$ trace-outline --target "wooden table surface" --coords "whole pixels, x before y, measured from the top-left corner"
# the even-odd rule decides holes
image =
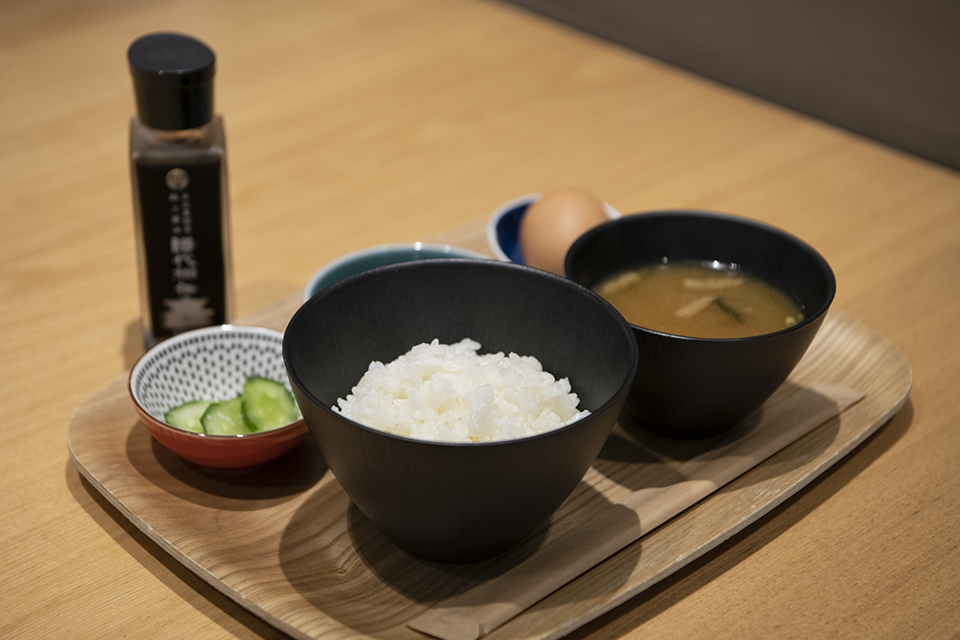
[[[955,394],[960,377],[960,174],[777,107],[494,0],[201,2],[15,1],[0,4],[0,407],[0,473],[5,488],[0,499],[0,638],[269,638],[283,635],[193,575],[141,533],[80,477],[67,452],[66,434],[72,411],[98,388],[126,372],[140,352],[136,272],[126,136],[134,101],[124,51],[137,36],[158,29],[190,32],[211,44],[218,54],[217,108],[226,118],[231,182],[234,260],[240,315],[298,293],[317,267],[345,252],[375,244],[428,239],[443,231],[481,224],[500,203],[519,195],[563,184],[584,186],[624,212],[683,207],[726,211],[773,223],[809,241],[832,263],[840,286],[835,304],[901,347],[914,367],[914,388],[906,407],[859,449],[773,513],[670,578],[571,635],[585,639],[793,637],[950,638],[960,632],[960,412]]]

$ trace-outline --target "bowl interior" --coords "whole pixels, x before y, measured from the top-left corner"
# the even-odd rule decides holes
[[[282,358],[282,333],[264,328],[227,325],[201,329],[170,338],[150,350],[135,366],[131,374],[130,388],[135,401],[151,416],[163,423],[166,411],[187,401],[202,399],[216,401],[233,398],[242,391],[244,382],[248,376],[259,376],[275,380],[290,388]]]
[[[448,345],[468,337],[482,344],[481,352],[513,352],[538,358],[545,369],[558,378],[568,377],[583,406],[594,412],[627,384],[635,366],[636,348],[629,328],[613,307],[591,292],[559,276],[512,264],[486,260],[443,260],[399,264],[368,271],[326,288],[302,306],[286,328],[285,355],[291,380],[315,402],[327,408],[349,392],[373,361],[390,362],[417,344],[437,339]]]
[[[506,210],[496,219],[494,227],[495,231],[496,245],[507,259],[518,264],[526,264],[519,241],[519,228],[524,214],[532,201],[524,201],[524,202]]]
[[[316,272],[305,288],[303,300],[306,301],[322,289],[345,278],[369,269],[396,263],[419,260],[447,258],[464,258],[483,259],[487,257],[477,252],[448,245],[415,242],[417,243],[384,245],[359,250],[345,255],[332,261]]]
[[[630,215],[601,225],[587,232],[572,245],[566,257],[565,268],[567,276],[586,287],[593,287],[606,278],[622,271],[660,261],[664,258],[672,260],[712,260],[735,265],[776,287],[800,303],[804,316],[802,324],[811,322],[823,314],[831,304],[836,291],[835,277],[824,258],[807,244],[779,229],[743,218],[704,212],[669,211]]]

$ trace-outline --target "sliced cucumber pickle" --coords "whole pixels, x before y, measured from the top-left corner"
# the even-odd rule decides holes
[[[213,435],[234,435],[245,434],[253,432],[243,417],[241,396],[230,400],[211,403],[201,418],[201,423],[206,433]]]
[[[297,406],[291,393],[280,383],[270,379],[259,377],[250,377],[245,382],[242,394],[242,411],[244,419],[251,427],[253,431],[265,431],[281,427],[297,420],[298,416]]]
[[[201,419],[206,410],[213,403],[203,400],[195,400],[182,404],[167,411],[164,417],[164,421],[168,424],[175,427],[189,431],[199,433],[206,433],[201,423]]]
[[[254,376],[246,379],[242,393],[231,400],[216,402],[200,400],[190,401],[168,410],[164,417],[167,424],[185,430],[203,434],[220,435],[239,435],[275,429],[296,421],[299,417],[297,406],[291,393],[280,383],[270,379]]]

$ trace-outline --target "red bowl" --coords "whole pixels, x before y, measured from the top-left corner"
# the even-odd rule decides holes
[[[226,400],[239,394],[247,376],[259,376],[274,379],[290,387],[282,360],[282,333],[265,328],[220,325],[183,333],[160,343],[141,357],[132,370],[128,382],[128,391],[141,420],[157,441],[179,456],[189,461],[211,467],[229,469],[248,467],[268,462],[290,451],[306,437],[307,427],[302,419],[274,430],[242,435],[214,435],[194,433],[165,424],[163,417],[167,410],[184,402],[197,399]]]

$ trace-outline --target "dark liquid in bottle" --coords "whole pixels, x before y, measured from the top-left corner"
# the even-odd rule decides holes
[[[142,225],[141,236],[145,276],[144,282],[148,291],[151,336],[145,336],[150,341],[156,341],[193,328],[227,322],[227,269],[224,252],[223,204],[221,186],[222,158],[214,156],[199,162],[172,164],[168,161],[159,163],[140,158],[134,164],[137,187],[137,214]]]

